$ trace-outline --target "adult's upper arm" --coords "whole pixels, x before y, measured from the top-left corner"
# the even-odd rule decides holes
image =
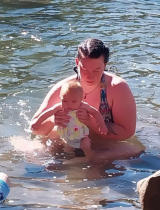
[[[75,75],[74,75],[72,76],[71,76],[63,80],[62,80],[53,86],[51,90],[48,93],[44,99],[42,103],[37,111],[34,115],[32,119],[35,119],[36,118],[43,112],[47,109],[51,107],[55,104],[60,102],[60,96],[59,98],[60,91],[62,84],[64,84],[66,82],[75,78]]]
[[[60,98],[59,100],[59,95],[60,89],[56,84],[48,93],[44,99],[42,103],[37,111],[33,117],[34,118],[36,118],[43,112],[47,109],[51,107],[55,104],[59,102]]]
[[[121,138],[128,138],[134,134],[136,127],[136,106],[134,98],[132,93],[127,83],[123,80],[117,84],[112,87],[113,88],[112,93],[112,112],[115,125],[116,124],[123,128],[123,132],[125,132],[120,134],[124,137]]]

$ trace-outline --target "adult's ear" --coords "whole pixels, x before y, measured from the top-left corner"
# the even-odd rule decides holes
[[[104,63],[105,67],[105,69],[108,63],[106,62]]]
[[[76,66],[78,66],[79,60],[76,56],[75,60]]]

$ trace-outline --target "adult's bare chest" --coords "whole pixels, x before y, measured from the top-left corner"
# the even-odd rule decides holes
[[[90,105],[98,109],[99,109],[100,101],[100,88],[99,88],[95,90],[92,90],[94,91],[88,94],[85,94],[85,97],[83,101],[84,101]]]

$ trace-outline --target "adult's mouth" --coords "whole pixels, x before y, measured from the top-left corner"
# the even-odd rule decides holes
[[[87,81],[87,83],[92,84],[95,82],[93,81]]]

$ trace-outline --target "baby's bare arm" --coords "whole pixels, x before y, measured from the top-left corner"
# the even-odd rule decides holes
[[[81,121],[85,124],[90,128],[94,130],[96,130],[94,131],[103,135],[106,135],[108,131],[107,127],[106,126],[103,118],[99,111],[100,110],[98,110],[92,106],[84,102],[82,102],[81,106],[78,112],[80,113],[87,112],[86,117],[81,118],[81,114],[78,115],[78,117],[80,120]]]

